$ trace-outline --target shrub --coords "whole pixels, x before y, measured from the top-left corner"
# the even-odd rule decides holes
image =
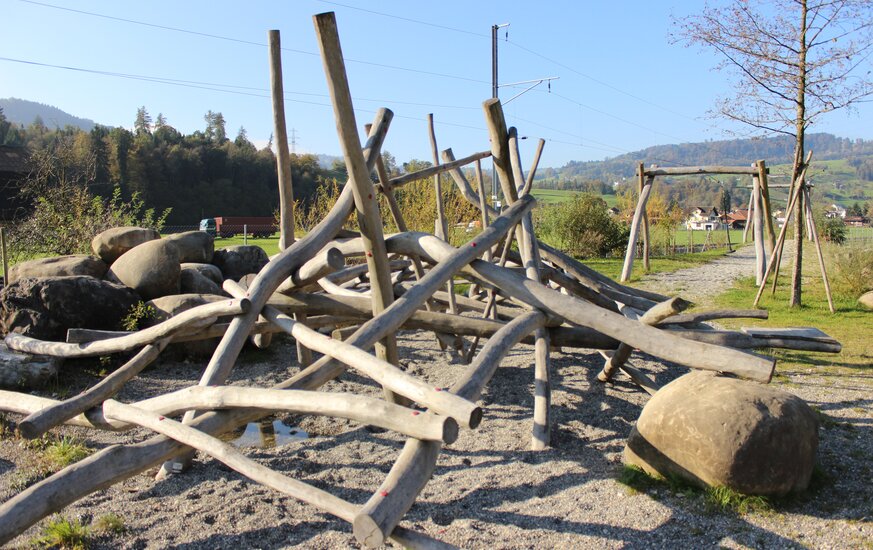
[[[10,252],[14,262],[38,256],[89,253],[91,240],[97,234],[112,227],[132,225],[161,229],[170,210],[166,210],[160,215],[156,215],[153,209],[145,209],[143,201],[136,192],[128,201],[124,200],[120,187],[116,186],[108,199],[93,195],[89,189],[94,177],[93,159],[81,159],[71,153],[72,144],[60,139],[53,147],[35,152],[31,157],[33,169],[22,185],[22,195],[32,200],[32,212],[22,221],[15,226],[10,237]]]
[[[848,245],[838,246],[831,246],[827,248],[828,254],[831,258],[829,264],[831,277],[835,291],[851,299],[855,299],[868,290],[873,290],[873,246],[853,243]]]
[[[535,221],[537,236],[555,246],[577,257],[604,257],[616,250],[624,247],[628,237],[628,229],[610,216],[605,201],[599,197],[585,193],[574,196],[573,200],[553,205],[542,206],[535,211]]]
[[[827,218],[821,226],[820,233],[825,241],[840,245],[845,243],[847,236],[846,228],[844,222],[839,218]]]

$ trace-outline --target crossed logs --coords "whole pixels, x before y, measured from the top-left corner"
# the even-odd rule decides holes
[[[484,415],[476,402],[503,359],[519,341],[534,344],[535,397],[532,448],[549,446],[550,347],[600,349],[607,360],[599,379],[606,381],[620,370],[650,394],[659,386],[626,361],[633,348],[691,368],[711,370],[768,383],[776,362],[744,350],[762,347],[786,347],[838,352],[839,344],[809,338],[716,331],[700,323],[712,318],[762,316],[760,311],[722,311],[681,314],[689,303],[621,285],[535,238],[530,211],[536,203],[529,193],[534,169],[524,179],[514,128],[506,128],[500,101],[491,99],[482,104],[491,140],[490,150],[455,161],[451,150],[443,151],[443,164],[391,179],[386,174],[379,153],[393,115],[387,108],[378,111],[363,148],[359,141],[333,13],[314,16],[349,178],[332,210],[314,229],[273,258],[245,288],[229,280],[224,287],[234,299],[196,307],[151,328],[130,334],[71,329],[67,342],[46,342],[11,333],[5,340],[10,349],[62,357],[89,357],[140,350],[127,363],[79,395],[60,401],[14,392],[0,392],[0,410],[26,415],[18,424],[21,434],[32,439],[63,423],[108,431],[144,427],[158,434],[138,444],[110,446],[26,489],[0,506],[0,545],[43,518],[91,493],[170,460],[179,469],[196,448],[256,481],[352,523],[355,537],[368,547],[378,546],[389,538],[409,547],[440,547],[440,542],[397,525],[432,475],[442,444],[454,442],[460,429],[476,429]],[[409,438],[391,470],[367,502],[357,505],[255,462],[217,436],[250,422],[281,411],[339,417],[400,432]],[[384,194],[398,228],[406,229],[392,192],[398,185],[448,172],[464,197],[482,210],[484,230],[458,249],[434,235],[404,231],[384,239],[376,192]],[[171,343],[218,337],[222,338],[197,385],[128,405],[112,397]],[[290,333],[299,345],[323,355],[274,388],[224,386],[247,338],[276,332]],[[448,388],[434,388],[400,369],[393,334],[400,329],[433,331],[438,341],[469,362],[464,375]],[[471,186],[460,167],[491,156],[509,207],[503,213],[490,208]],[[386,399],[315,391],[350,368],[382,385]],[[487,291],[486,303],[440,290],[456,278],[469,281]],[[355,209],[361,235],[348,239],[336,238]],[[359,292],[348,286],[368,273],[369,291]],[[346,257],[365,257],[367,266],[344,266]],[[337,325],[345,327],[330,337],[315,329]],[[374,186],[369,173],[375,169],[380,181]],[[233,315],[229,324],[218,320]],[[488,341],[478,350],[480,337]]]

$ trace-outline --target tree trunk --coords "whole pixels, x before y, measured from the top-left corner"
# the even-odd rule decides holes
[[[801,0],[801,23],[799,37],[796,112],[795,128],[796,138],[792,182],[796,179],[801,172],[804,156],[804,144],[806,116],[805,111],[805,93],[807,74],[806,60],[807,54],[807,42],[806,38],[807,24],[807,0]],[[802,180],[795,192],[799,194],[796,204],[794,232],[795,236],[795,261],[792,274],[792,283],[791,294],[789,303],[790,307],[800,307],[802,302],[802,275],[804,212],[804,198],[801,192],[804,183]]]

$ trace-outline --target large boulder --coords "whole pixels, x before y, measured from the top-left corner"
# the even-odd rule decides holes
[[[238,280],[247,274],[253,273],[257,273],[270,261],[265,251],[261,247],[250,245],[237,245],[220,249],[215,252],[212,263],[218,267],[222,272],[225,279]]]
[[[858,303],[869,310],[873,310],[873,291],[868,291],[860,296],[858,299]]]
[[[122,320],[141,299],[137,294],[125,286],[87,276],[67,276],[20,279],[5,287],[0,294],[0,328],[4,333],[15,332],[43,340],[64,341],[68,328],[84,328],[110,330],[119,330]]]
[[[123,254],[139,245],[149,241],[160,239],[160,235],[155,229],[136,227],[115,227],[102,232],[92,239],[91,247],[94,254],[110,265]]]
[[[9,282],[25,278],[85,275],[97,278],[103,278],[108,268],[107,264],[103,261],[90,255],[67,255],[33,260],[20,263],[13,266],[9,269]]]
[[[200,270],[195,267],[187,267],[193,264],[182,264],[180,276],[180,291],[184,293],[220,295],[224,293],[220,285],[215,282],[210,278],[204,275]],[[195,264],[198,265],[208,265],[206,264]]]
[[[177,233],[166,236],[165,240],[171,241],[175,243],[179,249],[180,261],[184,263],[186,262],[207,263],[211,262],[214,254],[214,240],[213,236],[203,231],[189,231],[187,232]]]
[[[216,266],[210,263],[185,262],[181,264],[181,270],[191,269],[195,270],[218,285],[223,283],[224,278],[220,269]]]
[[[180,290],[180,266],[178,249],[174,242],[162,239],[146,242],[126,252],[113,263],[107,273],[106,278],[114,282],[118,282],[133,289],[141,296],[144,301],[171,294],[178,294]]]
[[[630,435],[624,453],[625,462],[666,477],[677,476],[700,486],[725,486],[745,494],[774,495],[780,496],[807,488],[813,470],[818,442],[818,420],[813,410],[799,397],[773,387],[699,371],[680,377],[659,390],[646,405]]]

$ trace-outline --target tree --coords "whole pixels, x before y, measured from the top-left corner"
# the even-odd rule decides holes
[[[151,129],[152,119],[145,107],[146,106],[141,106],[137,111],[134,126],[134,134],[138,137],[151,134]]]
[[[214,112],[210,110],[203,116],[207,124],[205,134],[207,139],[216,143],[220,144],[227,141],[226,126],[225,120],[221,112]]]
[[[784,134],[794,137],[793,181],[799,176],[804,160],[806,130],[826,113],[850,107],[873,93],[868,60],[873,47],[873,5],[867,0],[730,0],[722,7],[704,6],[702,13],[679,20],[678,41],[714,50],[721,59],[718,68],[726,68],[735,74],[733,94],[719,101],[717,114],[768,133]],[[800,194],[795,211],[795,258],[790,306],[801,305],[802,236],[804,204]]]

